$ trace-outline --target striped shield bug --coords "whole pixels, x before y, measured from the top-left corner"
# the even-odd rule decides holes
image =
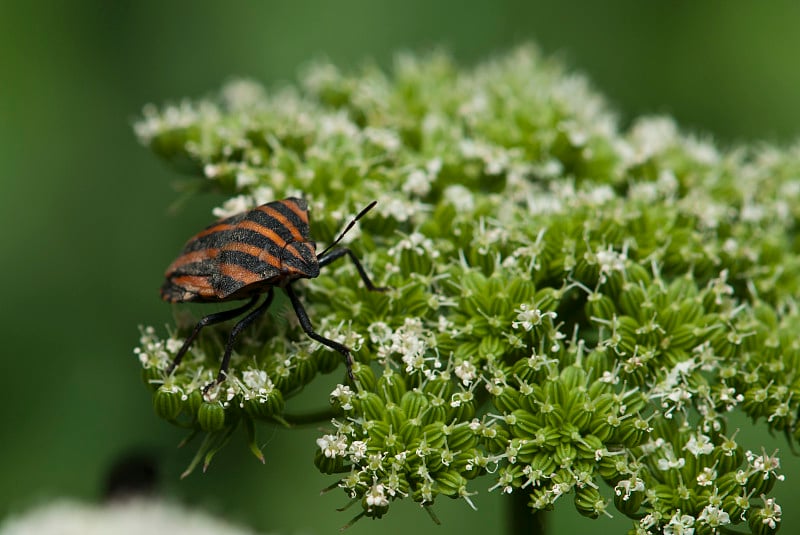
[[[375,200],[354,217],[341,234],[321,254],[316,254],[316,243],[310,238],[308,208],[305,199],[289,198],[259,206],[252,210],[219,220],[189,239],[178,258],[167,269],[161,291],[161,298],[172,303],[189,302],[212,303],[249,299],[247,303],[236,308],[207,315],[198,322],[177,353],[167,371],[172,374],[203,327],[232,319],[247,313],[230,331],[217,377],[205,390],[224,381],[235,342],[242,330],[266,312],[273,299],[275,286],[281,288],[289,298],[301,327],[310,338],[344,355],[348,376],[352,379],[352,358],[349,348],[316,333],[303,306],[292,287],[292,283],[297,279],[318,277],[321,268],[346,255],[350,257],[367,289],[381,292],[387,289],[373,284],[357,257],[348,247],[335,247],[357,221],[376,205]],[[263,293],[266,299],[255,307]]]

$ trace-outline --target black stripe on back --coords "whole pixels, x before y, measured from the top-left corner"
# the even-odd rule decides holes
[[[185,246],[181,254],[212,248],[216,249],[222,247],[224,244],[229,242],[235,231],[234,228],[213,233],[197,238],[190,240]]]
[[[270,254],[277,255],[283,246],[279,246],[269,238],[258,232],[250,229],[239,228],[229,232],[231,233],[227,237],[225,242],[221,247],[229,243],[238,242],[242,243],[265,250]]]
[[[219,253],[218,258],[219,264],[233,264],[244,268],[261,276],[266,279],[271,277],[280,273],[280,271],[271,265],[249,254],[240,251],[224,250]]]
[[[210,275],[217,271],[217,262],[215,258],[207,258],[199,261],[181,264],[174,269],[174,271],[169,275],[174,276],[188,275],[205,276]]]
[[[284,215],[299,232],[304,239],[303,241],[307,241],[310,240],[309,226],[290,208],[282,202],[278,202],[271,206],[277,211]]]
[[[287,242],[295,241],[290,229],[278,220],[259,210],[254,210],[248,215],[247,219],[261,226],[274,232]]]

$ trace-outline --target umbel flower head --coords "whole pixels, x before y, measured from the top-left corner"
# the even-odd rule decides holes
[[[310,204],[312,236],[323,245],[350,215],[376,198],[379,205],[349,238],[377,283],[394,289],[382,294],[367,292],[348,263],[327,265],[319,277],[298,283],[311,320],[321,335],[353,348],[355,381],[346,378],[340,355],[308,339],[280,302],[238,342],[227,380],[203,397],[202,388],[214,378],[227,330],[208,328],[173,375],[165,371],[188,331],[181,325],[164,338],[147,327],[137,350],[160,417],[208,435],[195,462],[208,462],[239,424],[246,429],[255,454],[254,421],[288,423],[287,402],[320,374],[336,373],[342,379],[330,394],[329,429],[317,439],[316,466],[362,508],[359,516],[382,517],[396,500],[407,499],[428,507],[444,496],[479,505],[478,492],[525,493],[534,512],[569,500],[580,513],[593,518],[616,510],[632,518],[635,533],[716,533],[734,526],[765,534],[780,528],[781,508],[768,493],[782,477],[777,454],[743,449],[726,420],[733,409],[744,411],[757,424],[797,440],[800,260],[795,232],[800,214],[800,151],[760,147],[721,151],[709,141],[682,134],[668,117],[642,118],[622,132],[603,100],[585,81],[526,46],[466,70],[441,54],[399,57],[390,75],[370,67],[350,75],[327,63],[310,66],[297,85],[271,92],[250,81],[231,82],[216,98],[160,108],[148,106],[135,129],[141,141],[162,157],[194,172],[208,189],[226,192],[231,198],[214,212],[218,218],[287,196],[303,196]]]

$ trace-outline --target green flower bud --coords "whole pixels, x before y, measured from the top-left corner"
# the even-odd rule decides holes
[[[760,471],[756,471],[747,477],[746,488],[756,496],[769,493],[773,488],[777,478],[775,474],[766,474]]]
[[[506,418],[512,435],[519,438],[529,439],[532,438],[541,427],[541,426],[530,412],[522,410],[515,410]]]
[[[383,421],[375,420],[370,420],[364,423],[364,427],[367,432],[369,437],[368,444],[368,449],[378,448],[378,452],[380,448],[385,442],[386,438],[390,433],[391,431],[389,424]]]
[[[614,505],[620,512],[629,517],[634,518],[639,511],[645,497],[645,493],[640,491],[634,491],[627,493],[623,492],[617,493],[615,490],[614,499]]]
[[[722,509],[727,512],[734,523],[738,523],[738,520],[750,510],[750,502],[747,497],[740,495],[729,495],[722,499]]]
[[[410,419],[419,418],[423,412],[427,409],[429,402],[427,395],[420,391],[412,390],[407,392],[401,397],[400,407]]]
[[[292,380],[295,384],[302,385],[307,385],[313,380],[317,373],[317,367],[316,358],[303,353],[299,353],[293,361],[294,366],[291,373]]]
[[[585,315],[590,319],[595,318],[605,320],[611,320],[617,312],[615,305],[611,298],[608,295],[594,292],[589,295],[585,307]]]
[[[439,493],[438,489],[438,485],[434,486],[429,481],[424,481],[424,482],[415,487],[410,496],[411,496],[412,500],[418,503],[422,503],[431,504]]]
[[[481,338],[478,348],[478,356],[482,359],[490,360],[502,357],[507,351],[508,346],[506,341],[496,336],[487,335]]]
[[[371,367],[367,364],[361,363],[357,361],[353,363],[352,369],[355,382],[361,385],[361,389],[372,392],[376,391],[377,380]]]
[[[386,405],[382,420],[391,425],[392,429],[396,432],[400,432],[403,426],[408,420],[404,411],[397,405],[390,403]]]
[[[518,456],[522,462],[529,462],[531,458],[542,450],[551,451],[561,443],[561,437],[558,429],[546,426],[537,430],[532,437],[525,438],[519,449]]]
[[[781,515],[780,507],[776,505],[777,511],[773,508],[767,507],[762,507],[752,508],[747,512],[746,516],[749,526],[752,531],[753,535],[771,535],[777,532],[780,527]]]
[[[744,452],[742,448],[732,440],[724,439],[722,443],[714,449],[712,455],[717,464],[717,469],[719,473],[724,474],[734,471],[741,465],[744,460]]]
[[[544,312],[554,312],[558,307],[561,300],[561,293],[558,289],[550,287],[546,287],[537,291],[532,302],[535,302],[540,310]]]
[[[454,420],[463,422],[468,421],[475,417],[476,411],[476,402],[474,399],[471,401],[465,401],[461,400],[455,407],[451,406],[449,412],[450,420]]]
[[[486,448],[493,454],[499,454],[504,453],[510,439],[509,433],[505,428],[495,425],[493,426],[487,426],[483,428],[482,433],[483,440],[482,441]]]
[[[284,399],[281,391],[274,387],[267,395],[254,397],[249,399],[244,402],[244,409],[247,414],[253,418],[258,419],[265,420],[270,418],[274,415],[282,412],[285,405]]]
[[[326,474],[334,474],[346,472],[348,469],[344,467],[344,460],[341,456],[326,457],[322,451],[318,450],[315,454],[314,459],[314,463],[320,472]]]
[[[141,376],[143,381],[152,392],[157,391],[164,380],[164,372],[153,365],[149,367],[144,367],[141,372]]]
[[[633,355],[638,342],[638,336],[637,331],[640,327],[640,325],[632,316],[621,316],[617,318],[617,334],[619,337],[619,341],[617,344],[617,349],[628,355]]]
[[[676,348],[687,349],[696,346],[697,337],[695,333],[695,325],[683,323],[668,331],[670,333],[669,338],[669,348]]]
[[[193,421],[196,419],[200,406],[203,402],[203,396],[200,389],[194,389],[189,395],[184,405],[183,409],[185,414]]]
[[[209,432],[219,431],[225,427],[225,409],[219,402],[203,402],[198,409],[197,420],[202,430]]]
[[[431,398],[427,409],[421,416],[421,420],[424,425],[443,422],[449,420],[448,415],[449,407],[442,398],[436,397]]]
[[[604,448],[603,442],[596,436],[592,434],[588,434],[581,437],[580,440],[575,441],[574,444],[578,452],[579,457],[594,462],[598,451],[602,451]]]
[[[573,278],[582,283],[587,287],[594,288],[597,284],[599,278],[600,270],[595,260],[591,258],[590,253],[587,253],[578,258],[573,271]]]
[[[507,300],[512,303],[525,303],[531,301],[536,291],[534,283],[529,278],[521,277],[516,277],[511,280],[506,289]]]
[[[579,513],[590,518],[597,518],[606,511],[606,501],[597,489],[588,485],[576,488],[574,500],[575,506]]]
[[[365,420],[381,420],[385,411],[385,407],[381,397],[372,392],[366,391],[360,391],[357,395],[354,401],[354,405],[361,413]]]
[[[386,403],[391,402],[400,404],[403,396],[406,392],[406,385],[402,375],[390,369],[386,369],[379,379],[377,380],[376,391],[383,398]]]
[[[625,283],[618,299],[619,307],[622,314],[635,318],[639,318],[642,313],[642,304],[647,298],[645,290],[637,284],[633,283]]]
[[[561,442],[556,447],[554,453],[554,460],[559,467],[565,468],[569,468],[578,455],[576,448],[570,443]]]
[[[597,466],[598,473],[610,484],[614,485],[621,479],[623,479],[623,475],[629,471],[627,456],[627,454],[609,454],[601,456]]]
[[[446,439],[447,446],[454,451],[467,451],[476,447],[478,443],[475,433],[466,422],[454,425],[445,425],[441,427]]]
[[[545,474],[551,474],[556,470],[557,466],[552,454],[550,452],[540,451],[534,455],[530,463],[531,468],[535,471],[540,471]]]
[[[578,391],[582,393],[586,391],[587,375],[584,369],[577,365],[571,365],[563,368],[560,374],[560,382],[564,385],[568,392],[573,392]]]
[[[520,408],[520,396],[518,390],[511,387],[506,386],[503,387],[500,393],[492,398],[493,405],[500,411],[504,413],[509,413]]]
[[[480,474],[480,470],[472,469],[467,471],[467,467],[472,464],[476,453],[474,449],[469,449],[454,453],[451,450],[452,459],[448,465],[450,469],[455,470],[462,474],[466,479],[471,479]]]
[[[642,444],[647,438],[650,427],[647,421],[639,417],[634,417],[623,420],[617,431],[616,436],[618,440],[628,448],[633,448]]]
[[[161,418],[171,421],[175,420],[183,407],[182,395],[179,391],[170,389],[162,386],[153,394],[153,406],[156,413]]]
[[[433,422],[433,423],[425,425],[422,430],[422,435],[429,446],[439,448],[444,446],[446,438],[443,428],[444,424],[440,422]]]

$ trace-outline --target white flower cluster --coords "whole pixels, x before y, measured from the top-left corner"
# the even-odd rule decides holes
[[[405,372],[411,375],[419,373],[428,378],[434,376],[435,372],[442,368],[442,362],[435,352],[436,344],[436,336],[432,330],[424,326],[421,318],[409,316],[399,328],[393,330],[380,321],[370,327],[370,334],[372,341],[378,345],[377,356],[384,361],[391,356],[397,355],[404,366]]]

